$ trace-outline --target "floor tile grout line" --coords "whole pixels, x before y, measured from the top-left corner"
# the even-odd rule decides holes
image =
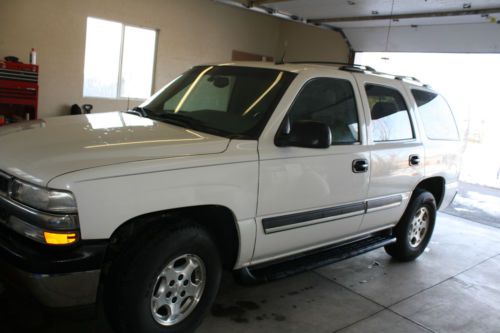
[[[311,271],[321,278],[332,284],[334,284],[370,302],[382,308],[379,310],[365,317],[359,319],[354,322],[349,324],[334,331],[333,333],[339,332],[358,323],[370,318],[380,313],[385,310],[387,310],[385,306],[374,301],[365,296],[358,293],[344,286],[336,281],[329,278],[320,273],[315,270]]]
[[[357,324],[363,321],[373,317],[378,314],[386,310],[387,310],[396,315],[418,326],[423,329],[427,330],[427,331],[432,333],[436,333],[436,332],[422,324],[421,324],[395,312],[387,307],[347,287],[341,284],[337,281],[333,280],[314,270],[313,272],[330,283],[335,284],[348,291],[352,292],[352,293],[361,297],[383,308],[368,316],[361,318],[358,320],[334,331],[334,333],[339,332]]]
[[[437,333],[436,332],[422,324],[415,321],[405,316],[398,313],[390,308],[426,291],[454,278],[459,275],[464,273],[482,264],[487,261],[500,256],[500,253],[497,253],[483,260],[478,263],[467,268],[450,277],[422,290],[407,297],[406,297],[399,301],[388,306],[386,306],[375,301],[338,282],[314,270],[312,272],[329,282],[337,285],[344,289],[349,291],[383,308],[382,309],[366,317],[360,319],[346,326],[334,331],[334,333],[343,330],[360,322],[364,320],[368,319],[381,312],[385,310],[389,310],[390,312],[395,314],[402,318],[403,318],[428,331],[433,333]]]
[[[393,310],[389,308],[386,308],[386,310],[392,313],[397,316],[402,318],[420,327],[421,328],[426,330],[432,333],[437,333],[437,332],[421,323],[418,322],[410,318],[398,313]]]
[[[382,309],[366,317],[360,319],[354,322],[339,329],[334,331],[334,333],[339,332],[349,327],[353,326],[378,314],[386,310],[387,310],[404,319],[405,319],[421,328],[426,330],[432,333],[436,333],[435,331],[429,328],[424,325],[404,316],[397,313],[388,307],[394,306],[392,305],[386,306],[375,301],[339,283],[338,281],[330,279],[330,278],[314,270],[313,272],[329,282],[337,285],[344,289],[353,293],[383,308]]]
[[[373,303],[383,308],[386,308],[386,306],[375,301],[371,299],[366,296],[359,293],[347,287],[335,280],[333,280],[326,276],[314,270],[313,272],[318,275],[324,279],[329,282],[337,285],[344,289],[345,289]]]
[[[433,285],[423,289],[394,303],[386,307],[390,308],[399,304],[405,301],[426,291],[442,284],[458,276],[471,270],[487,261],[488,261],[499,256],[500,256],[500,252],[496,254],[483,260],[478,263],[471,266],[459,272],[454,275],[443,280]]]
[[[334,333],[341,332],[341,331],[353,326],[363,321],[371,318],[377,315],[386,310],[387,309],[383,308],[370,315],[366,317],[364,317],[359,319],[354,322],[340,328],[332,332]]]

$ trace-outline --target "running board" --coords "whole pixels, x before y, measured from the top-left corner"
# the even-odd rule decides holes
[[[362,254],[395,242],[396,238],[386,231],[382,234],[378,234],[346,243],[338,244],[305,253],[270,263],[247,267],[235,271],[235,278],[239,283],[247,285],[255,284],[272,281],[331,264]]]

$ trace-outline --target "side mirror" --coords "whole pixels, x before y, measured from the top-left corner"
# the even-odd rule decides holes
[[[280,147],[291,146],[309,148],[330,148],[332,141],[332,136],[331,131],[328,125],[321,122],[304,120],[293,122],[290,126],[288,120],[286,120],[283,133],[278,134],[275,139],[275,144]]]

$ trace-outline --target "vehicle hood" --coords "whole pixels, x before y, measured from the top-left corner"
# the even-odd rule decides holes
[[[107,165],[145,160],[218,153],[225,151],[229,143],[229,139],[208,134],[121,112],[110,112],[84,115],[55,117],[0,127],[0,170],[35,184],[46,185],[52,178],[69,172]]]

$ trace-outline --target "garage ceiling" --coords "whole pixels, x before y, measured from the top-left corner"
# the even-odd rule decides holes
[[[253,10],[309,24],[319,25],[328,28],[342,30],[346,35],[355,51],[397,51],[420,52],[489,52],[500,53],[500,0],[471,0],[465,1],[447,0],[284,0],[223,0],[222,2],[235,4]]]

